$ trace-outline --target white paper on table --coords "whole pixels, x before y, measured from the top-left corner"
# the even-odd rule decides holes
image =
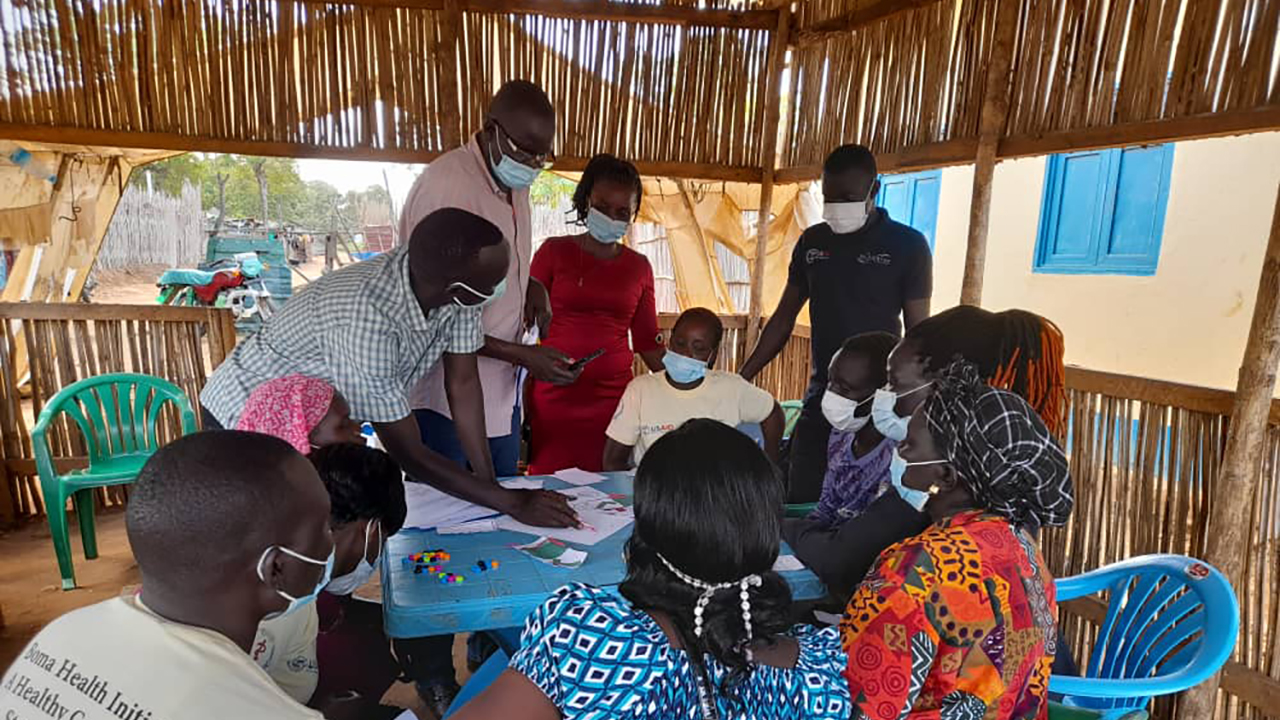
[[[501,516],[495,521],[500,529],[531,534],[586,545],[593,545],[634,523],[634,514],[632,508],[622,505],[597,489],[588,486],[565,489],[556,491],[569,497],[570,504],[583,524],[584,528],[538,528],[521,523],[508,516]]]
[[[494,532],[499,529],[495,518],[489,518],[448,526],[441,526],[436,529],[436,532],[441,535],[472,534],[490,532]]]
[[[428,529],[452,526],[495,515],[494,509],[477,505],[445,493],[429,485],[410,481],[406,477],[405,486],[405,495],[407,511],[404,527]],[[503,486],[510,489],[542,489],[542,480],[517,478],[501,482]]]
[[[604,480],[605,476],[592,472],[586,471],[576,468],[563,469],[555,472],[552,476],[576,486],[581,486],[590,485]]]
[[[796,571],[806,569],[803,564],[795,555],[780,555],[776,560],[772,568],[773,571],[777,572]]]

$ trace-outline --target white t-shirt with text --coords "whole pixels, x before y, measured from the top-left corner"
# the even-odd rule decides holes
[[[744,423],[760,423],[769,416],[775,404],[774,398],[766,391],[755,386],[738,375],[709,369],[702,383],[692,390],[680,390],[671,385],[664,372],[638,376],[629,383],[606,431],[608,437],[622,444],[634,446],[634,462],[638,464],[646,451],[658,438],[693,418],[709,418],[734,427]]]
[[[0,679],[0,718],[11,720],[219,720],[229,718],[287,720],[316,720],[323,715],[302,705],[289,696],[231,640],[215,631],[169,621],[151,612],[137,597],[118,597],[62,615],[39,632]]]
[[[318,683],[318,669],[316,651],[319,624],[317,607],[314,601],[291,613],[261,622],[249,655],[283,690],[300,703],[307,703],[314,693]]]

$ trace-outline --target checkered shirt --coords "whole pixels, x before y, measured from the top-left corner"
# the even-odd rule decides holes
[[[389,423],[411,415],[407,390],[428,373],[444,353],[461,354],[476,352],[485,343],[480,310],[448,304],[423,314],[410,288],[407,246],[328,274],[304,288],[256,334],[243,341],[212,375],[199,400],[224,427],[233,428],[252,390],[265,381],[295,373],[321,378],[331,383],[349,402],[354,419]]]

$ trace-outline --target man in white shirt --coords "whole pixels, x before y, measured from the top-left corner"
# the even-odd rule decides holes
[[[34,638],[0,680],[0,716],[9,720],[72,718],[79,720],[129,720],[253,718],[316,719],[323,715],[292,700],[247,654],[263,618],[305,606],[329,578],[333,551],[327,494],[311,464],[281,439],[231,430],[188,435],[159,450],[147,463],[131,493],[126,522],[129,539],[143,579],[140,595],[115,598],[68,613],[49,624]]]
[[[663,360],[665,372],[639,376],[629,384],[607,429],[603,463],[604,470],[622,470],[638,463],[648,447],[664,434],[695,418],[710,418],[731,426],[759,424],[764,438],[764,451],[775,461],[785,422],[781,408],[769,393],[734,374],[713,370],[723,335],[723,325],[716,314],[705,308],[691,308],[680,316],[672,330]]]

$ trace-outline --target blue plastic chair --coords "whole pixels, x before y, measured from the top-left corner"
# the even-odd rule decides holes
[[[1236,596],[1229,582],[1219,571],[1193,558],[1177,555],[1147,555],[1116,563],[1082,575],[1056,581],[1058,602],[1108,591],[1108,607],[1084,677],[1051,676],[1049,691],[1062,694],[1064,705],[1100,711],[1102,720],[1118,720],[1146,708],[1152,697],[1180,692],[1203,682],[1220,669],[1232,653],[1239,631],[1239,611]]]
[[[443,718],[448,718],[464,705],[493,683],[509,664],[509,657],[504,650],[498,649],[487,659],[467,681],[460,690],[446,712]]]

